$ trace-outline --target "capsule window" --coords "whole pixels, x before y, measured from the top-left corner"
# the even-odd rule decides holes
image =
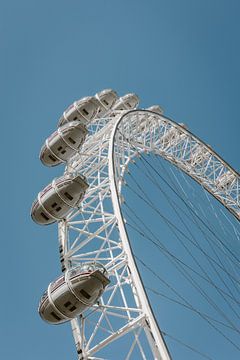
[[[109,104],[104,98],[103,103],[105,103],[106,105],[110,105]]]
[[[61,319],[55,312],[51,312],[51,314],[55,319],[60,321]]]
[[[73,200],[73,197],[67,192],[64,193],[64,194],[69,200]]]
[[[73,144],[77,143],[76,142],[75,140],[70,137],[67,139]]]
[[[54,156],[50,154],[49,157],[54,163],[57,159],[54,157]]]
[[[60,151],[63,149],[62,145],[61,147],[60,145],[57,150]]]
[[[46,220],[49,220],[49,217],[43,212],[41,212],[41,216]]]
[[[76,115],[73,119],[73,121],[77,120],[78,119]]]
[[[91,298],[91,294],[90,296],[84,289],[81,289],[80,292],[85,298],[90,299]]]
[[[59,212],[62,208],[59,206],[60,207],[56,208],[56,211]]]
[[[57,205],[57,203],[55,202],[50,206],[53,208],[55,208]]]
[[[86,109],[82,109],[82,110],[85,115],[89,115],[89,113]]]
[[[71,312],[77,309],[76,308],[74,305],[69,309]]]
[[[66,153],[66,150],[62,150],[61,153],[62,154]]]
[[[71,304],[70,300],[69,302],[68,300],[64,305],[66,308],[70,306]]]

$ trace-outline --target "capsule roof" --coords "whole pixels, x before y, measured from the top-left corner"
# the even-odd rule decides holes
[[[149,110],[157,113],[161,115],[164,113],[163,109],[158,105],[153,105],[149,107],[145,110]]]
[[[113,109],[114,110],[130,110],[136,108],[139,104],[139,98],[136,94],[132,93],[128,94],[127,94],[119,98],[117,102],[114,104]]]
[[[106,89],[99,92],[95,95],[96,99],[99,101],[100,107],[99,111],[98,112],[98,116],[102,116],[104,112],[105,113],[110,109],[111,109],[113,105],[114,105],[118,98],[118,96],[116,92],[111,89]]]

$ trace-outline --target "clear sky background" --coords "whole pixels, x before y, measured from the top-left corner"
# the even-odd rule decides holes
[[[0,68],[2,162],[1,183],[2,194],[1,261],[2,283],[1,288],[0,359],[36,360],[45,359],[69,360],[76,357],[69,325],[54,327],[48,326],[40,320],[37,311],[38,301],[47,284],[58,275],[60,270],[57,249],[57,227],[40,227],[33,223],[29,216],[30,207],[38,191],[60,173],[62,169],[49,169],[42,166],[38,159],[39,150],[47,136],[54,131],[58,118],[65,108],[76,99],[93,94],[104,88],[113,88],[121,95],[128,92],[136,92],[141,100],[140,106],[146,107],[159,102],[165,110],[165,114],[179,122],[185,122],[191,131],[213,147],[223,158],[239,171],[239,160],[240,50],[239,46],[240,28],[240,2],[236,0],[121,0],[94,0],[90,1],[74,0],[42,0],[0,1],[0,45],[1,49]]]

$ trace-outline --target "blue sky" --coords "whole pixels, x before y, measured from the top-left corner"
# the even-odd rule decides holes
[[[54,129],[61,113],[74,99],[93,94],[104,88],[113,88],[121,95],[128,92],[135,92],[140,96],[142,108],[157,103],[163,105],[166,115],[178,121],[186,123],[191,131],[213,147],[223,158],[239,171],[239,155],[240,52],[239,45],[240,25],[239,20],[240,2],[232,0],[168,0],[133,0],[125,1],[95,0],[89,1],[73,0],[63,1],[7,0],[0,3],[1,95],[2,153],[2,193],[3,203],[2,212],[1,261],[3,280],[1,302],[2,313],[0,331],[0,357],[4,359],[74,359],[75,351],[69,326],[50,327],[41,322],[36,311],[39,298],[49,281],[59,274],[56,226],[42,228],[31,222],[29,215],[30,206],[39,190],[62,172],[62,168],[51,170],[43,167],[38,160],[38,154],[44,140]]]

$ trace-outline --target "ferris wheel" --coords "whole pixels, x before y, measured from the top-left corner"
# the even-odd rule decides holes
[[[113,90],[104,90],[95,96],[84,98],[76,102],[67,109],[59,121],[58,128],[46,141],[41,151],[40,158],[45,165],[50,166],[66,163],[65,171],[62,177],[53,180],[38,196],[32,207],[32,219],[38,223],[43,224],[58,222],[58,233],[60,257],[63,274],[49,285],[40,302],[39,313],[44,320],[55,324],[70,321],[77,351],[78,359],[111,359],[108,354],[120,349],[115,345],[123,338],[126,347],[119,356],[111,357],[122,359],[141,359],[170,360],[171,356],[161,330],[161,325],[156,320],[134,257],[124,215],[122,209],[125,178],[130,166],[141,154],[152,153],[166,160],[191,178],[215,198],[239,221],[240,217],[240,175],[207,145],[189,131],[184,124],[179,124],[164,116],[160,106],[153,106],[147,109],[138,109],[138,97],[134,94],[128,94],[119,98]]]

